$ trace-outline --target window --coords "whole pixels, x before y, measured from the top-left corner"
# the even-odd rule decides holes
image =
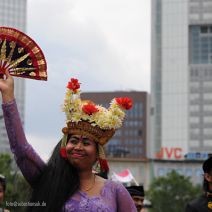
[[[204,146],[212,147],[212,140],[204,140],[203,144],[204,142]]]
[[[197,177],[202,177],[203,173],[202,169],[197,168],[195,171],[196,178]]]
[[[186,168],[185,173],[185,174],[187,177],[191,177],[192,175],[192,169],[190,168]]]
[[[205,98],[203,99],[212,99],[212,94],[210,93],[204,93],[203,97]]]
[[[190,111],[195,112],[199,111],[200,108],[199,105],[190,105]]]
[[[190,117],[190,123],[199,123],[200,120],[199,117]]]
[[[212,26],[210,25],[206,25],[204,26],[190,26],[189,31],[189,37],[190,41],[189,46],[189,56],[190,64],[212,64],[212,57],[211,59],[212,51],[212,47],[211,49],[212,41]],[[191,73],[191,75],[194,74],[196,73]]]
[[[177,168],[179,169],[176,169],[176,171],[179,175],[183,175],[183,170],[181,168]]]
[[[158,176],[164,176],[166,173],[164,169],[165,168],[158,168],[158,172],[157,170],[158,174]]]
[[[202,31],[200,32],[204,34],[208,32],[208,27],[207,26],[203,26],[199,29]]]

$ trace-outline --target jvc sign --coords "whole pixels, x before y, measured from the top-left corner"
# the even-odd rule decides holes
[[[155,156],[156,156],[157,159],[177,159],[175,160],[183,159],[184,157],[182,153],[182,151],[183,153],[182,148],[178,147],[162,147],[159,152],[157,152]]]

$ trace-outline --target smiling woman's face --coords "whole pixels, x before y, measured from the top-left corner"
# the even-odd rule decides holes
[[[85,136],[77,135],[71,135],[71,136],[68,141],[66,146],[67,156],[70,163],[81,170],[90,169],[91,169],[97,158],[97,146],[95,142],[89,139]]]

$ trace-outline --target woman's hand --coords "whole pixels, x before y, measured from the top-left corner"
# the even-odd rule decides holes
[[[13,100],[14,98],[14,80],[12,76],[10,75],[8,71],[5,71],[5,74],[3,79],[0,79],[0,90],[2,95],[2,99],[3,103],[9,102]]]

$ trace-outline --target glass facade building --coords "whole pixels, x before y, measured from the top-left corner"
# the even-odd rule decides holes
[[[152,57],[151,68],[152,72],[151,79],[151,134],[152,148],[151,157],[154,158],[157,152],[161,152],[161,148],[165,148],[166,152],[162,157],[166,160],[168,155],[170,159],[177,159],[170,155],[172,150],[178,148],[181,150],[179,159],[184,159],[184,155],[190,152],[206,152],[210,153],[210,149],[212,149],[212,1],[208,0],[152,0]]]
[[[12,27],[24,32],[26,31],[26,25],[27,5],[27,0],[0,0],[0,25],[3,26]],[[16,101],[19,109],[22,122],[24,122],[24,113],[25,93],[25,84],[24,79],[17,79],[16,77],[15,82],[15,91]],[[4,123],[2,117],[2,109],[0,112],[0,152],[10,152],[9,149],[9,145],[7,136]],[[0,98],[0,102],[1,104],[1,100]]]

